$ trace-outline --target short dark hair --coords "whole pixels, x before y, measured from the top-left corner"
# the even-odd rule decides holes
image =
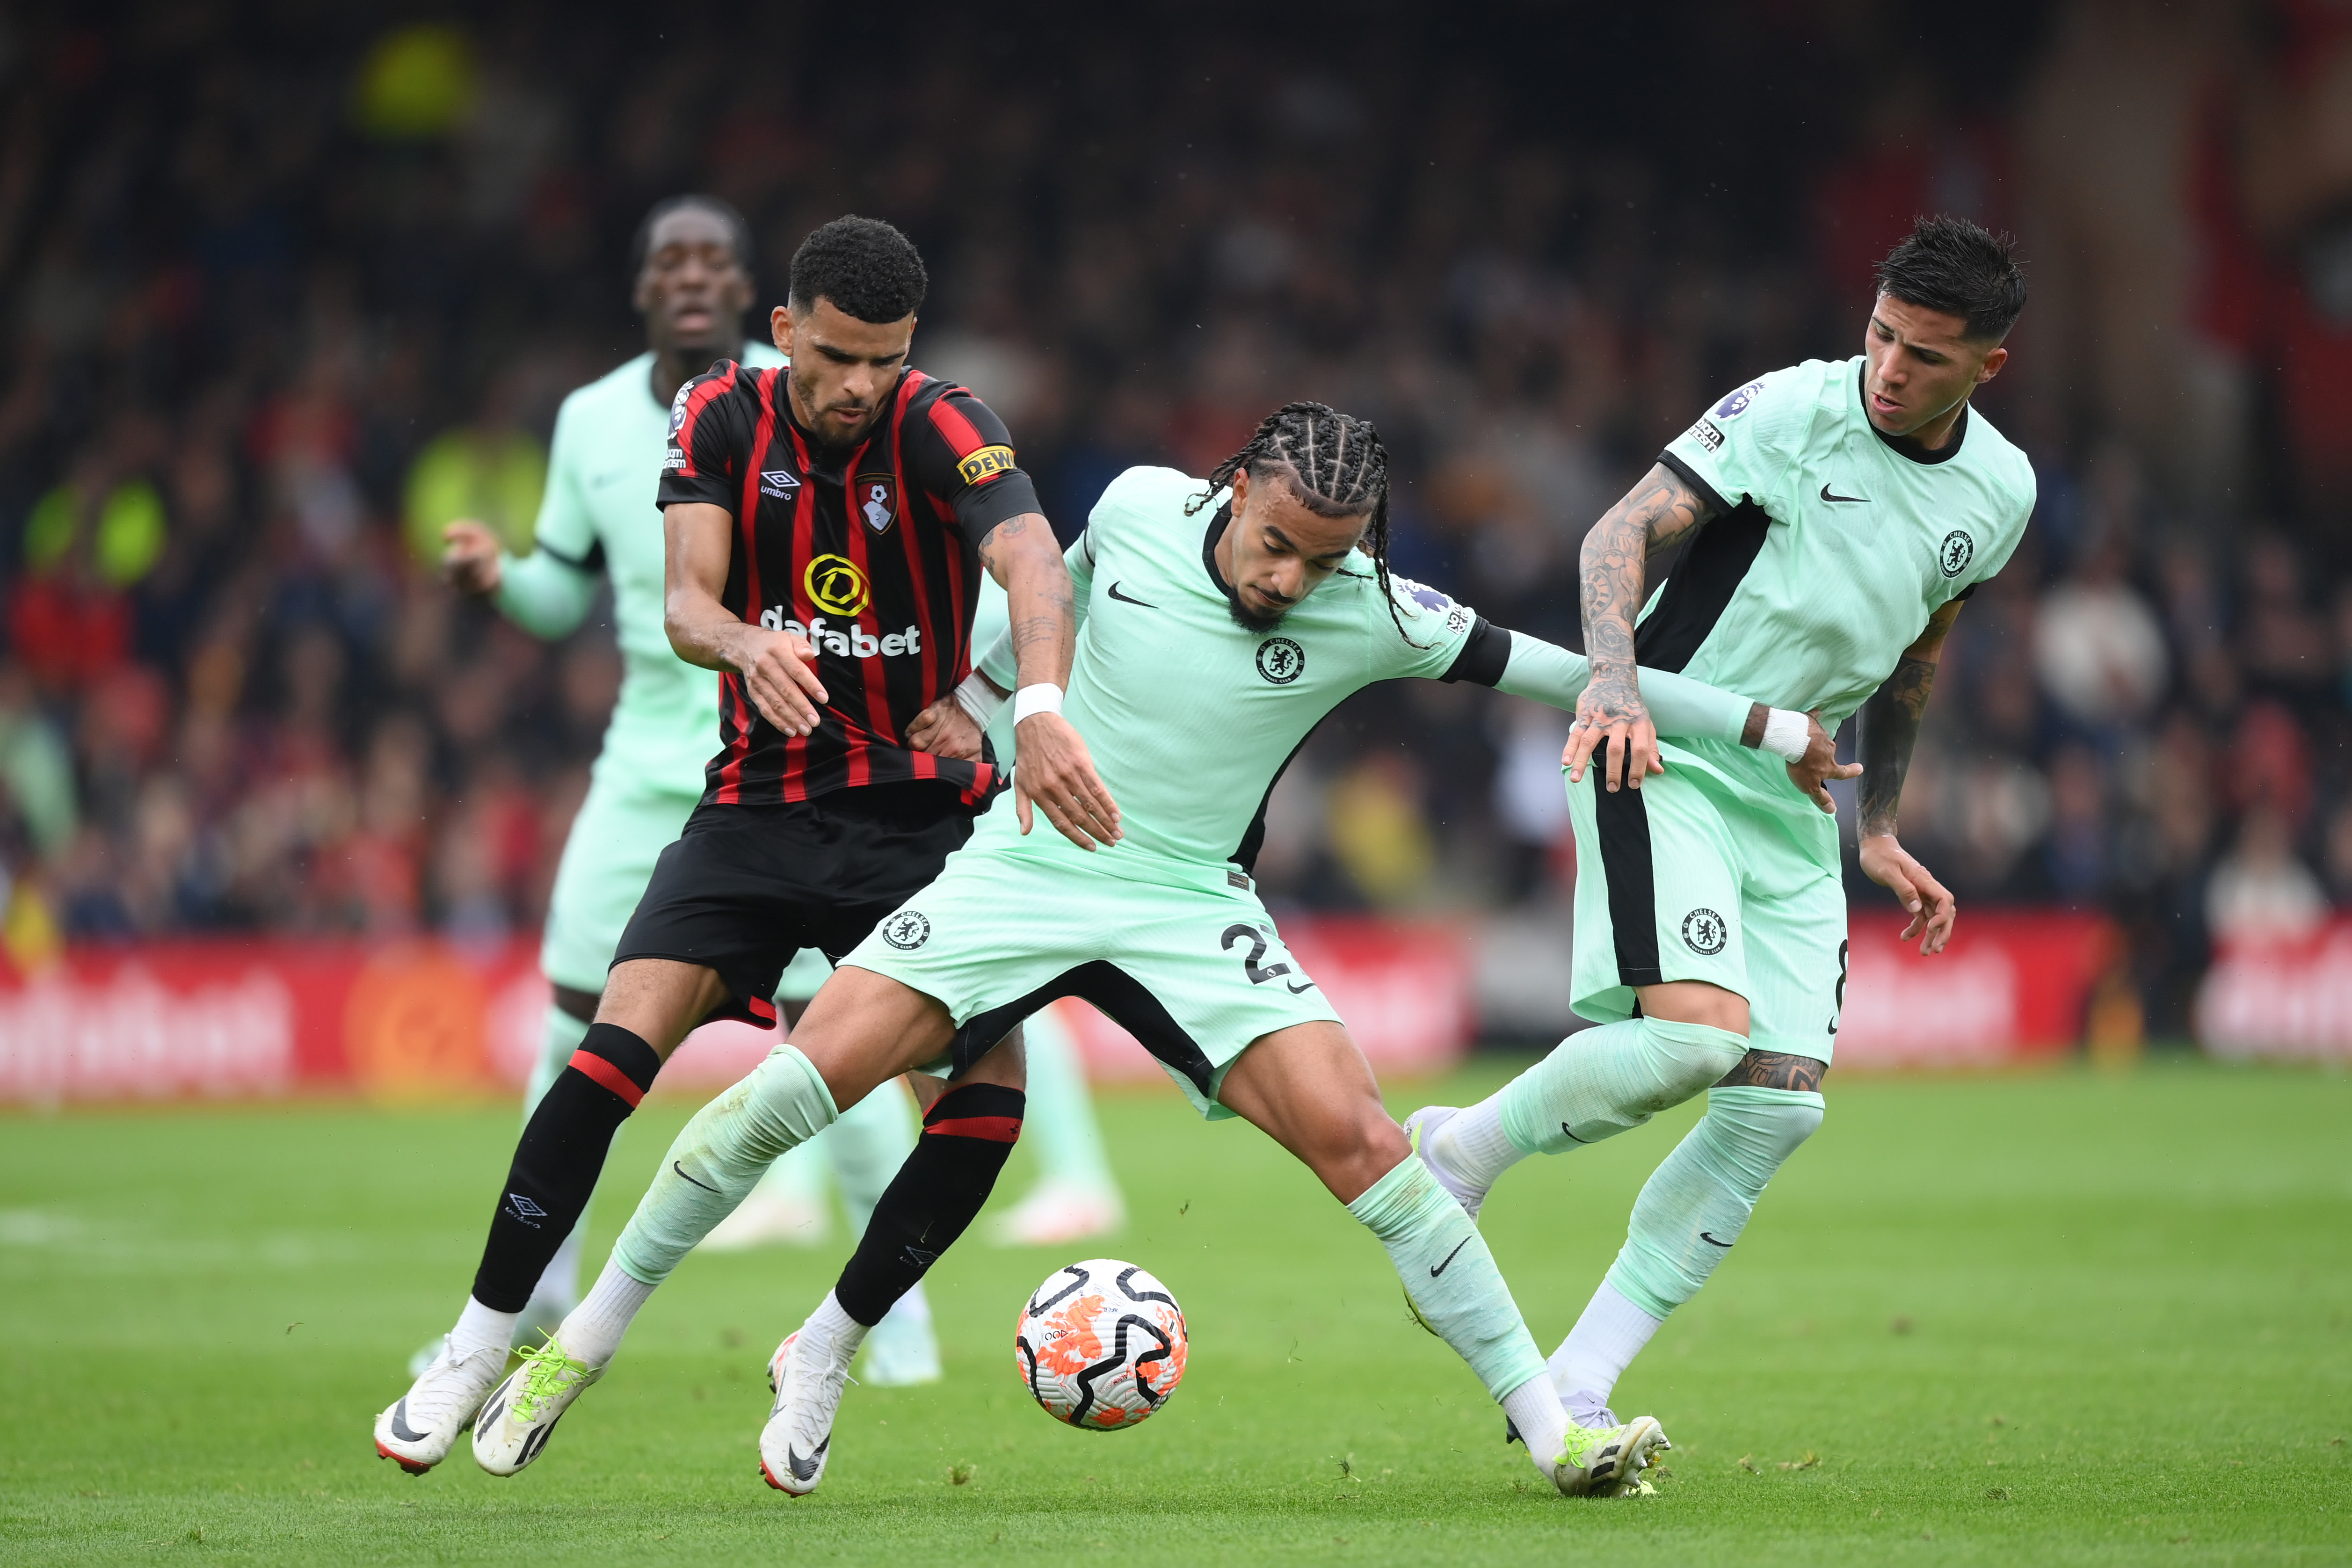
[[[820,300],[829,300],[837,309],[859,321],[875,323],[896,322],[914,313],[925,300],[929,277],[916,247],[901,231],[887,222],[848,214],[814,229],[795,252],[790,267],[789,300],[793,309],[806,312]]]
[[[1998,342],[2010,331],[2027,302],[2027,282],[2014,254],[2016,241],[2008,235],[1996,235],[1969,220],[1948,216],[1917,217],[1913,230],[1878,265],[1874,272],[1880,291],[1905,303],[1963,319],[1966,337],[1977,342]]]
[[[748,276],[753,266],[752,237],[747,221],[734,206],[718,196],[701,194],[687,194],[664,198],[648,210],[635,231],[630,252],[630,273],[633,278],[642,271],[649,257],[654,231],[662,219],[680,210],[698,209],[709,212],[719,218],[728,230],[730,247],[737,262]]]

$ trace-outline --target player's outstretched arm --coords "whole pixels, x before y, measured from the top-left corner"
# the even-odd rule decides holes
[[[1935,612],[1919,638],[1903,654],[1895,672],[1862,708],[1861,752],[1864,770],[1860,801],[1860,863],[1865,874],[1894,892],[1911,917],[1902,940],[1920,939],[1922,954],[1938,953],[1947,946],[1957,919],[1957,900],[1896,839],[1896,819],[1902,789],[1947,637],[1961,605],[1955,599]]]
[[[1581,552],[1580,609],[1592,679],[1579,702],[1569,755],[1570,767],[1580,775],[1583,762],[1604,742],[1611,742],[1603,768],[1605,788],[1639,787],[1643,779],[1656,769],[1656,731],[1639,688],[1634,648],[1634,618],[1646,596],[1648,557],[1682,542],[1714,516],[1712,505],[1663,463],[1654,467],[1587,535]]]
[[[583,620],[595,597],[596,574],[540,548],[520,558],[507,555],[493,532],[477,521],[457,520],[445,526],[441,573],[450,585],[467,595],[490,599],[502,615],[538,638],[554,640],[570,635]]]
[[[814,731],[827,692],[815,673],[814,651],[803,637],[744,622],[727,611],[721,600],[731,557],[734,520],[724,507],[700,502],[678,502],[664,510],[666,558],[665,628],[674,651],[685,661],[705,668],[737,671],[762,716],[787,735],[803,736]]]
[[[982,563],[1007,593],[1009,632],[1016,662],[1015,805],[1024,835],[1033,826],[1032,805],[1043,809],[1055,828],[1083,849],[1117,843],[1121,836],[1118,806],[1097,773],[1085,742],[1059,713],[1060,698],[1067,685],[1076,643],[1075,595],[1061,549],[1044,516],[1031,511],[1008,519],[989,531],[979,547]]]
[[[1862,769],[1836,762],[1834,742],[1813,715],[1775,709],[1680,674],[1639,668],[1639,691],[1659,733],[1690,739],[1713,739],[1771,752],[1787,764],[1792,782],[1827,812],[1835,806],[1822,786],[1824,779],[1854,777]],[[1524,633],[1490,627],[1492,636],[1507,638],[1508,650],[1496,670],[1492,654],[1472,647],[1448,678],[1479,680],[1508,693],[1572,710],[1589,684],[1591,666],[1583,657]],[[1572,782],[1581,783],[1585,761],[1572,744],[1562,756]],[[1652,772],[1664,772],[1663,763],[1653,760]]]

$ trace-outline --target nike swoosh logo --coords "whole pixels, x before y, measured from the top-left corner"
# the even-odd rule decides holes
[[[1155,608],[1159,607],[1122,594],[1119,589],[1119,584],[1115,581],[1107,591],[1112,599],[1147,608]]]
[[[1429,1273],[1433,1279],[1441,1276],[1462,1249],[1466,1247],[1471,1237],[1465,1237],[1440,1265],[1431,1268]]]
[[[1734,1243],[1721,1241],[1712,1237],[1710,1233],[1703,1230],[1700,1234],[1700,1239],[1719,1248],[1729,1249]]]
[[[1307,990],[1314,988],[1315,983],[1311,982],[1302,982],[1296,984],[1286,984],[1286,988],[1291,994],[1299,994]]]
[[[1868,504],[1868,498],[1843,496],[1833,493],[1826,482],[1820,492],[1822,500],[1832,502]]]
[[[805,1481],[811,1479],[816,1474],[819,1465],[829,1445],[829,1437],[818,1445],[810,1457],[803,1460],[788,1444],[787,1454],[787,1467],[796,1480]]]
[[[411,1430],[405,1421],[405,1396],[397,1403],[390,1422],[392,1434],[396,1439],[405,1442],[424,1441],[431,1434]]]
[[[718,1194],[719,1189],[700,1182],[683,1171],[682,1166],[677,1161],[673,1160],[673,1171],[683,1179],[703,1190]]]

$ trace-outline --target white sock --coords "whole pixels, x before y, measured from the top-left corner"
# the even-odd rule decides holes
[[[1481,1189],[1491,1187],[1505,1171],[1527,1156],[1511,1142],[1503,1127],[1499,1094],[1464,1109],[1444,1121],[1431,1139],[1431,1151],[1447,1172]]]
[[[859,1348],[869,1331],[868,1326],[858,1323],[840,1306],[834,1292],[830,1290],[799,1330],[801,1349],[806,1352],[828,1354],[846,1363]]]
[[[1566,1425],[1564,1410],[1549,1374],[1539,1374],[1509,1392],[1499,1403],[1537,1461],[1548,1464],[1559,1457],[1565,1445]]]
[[[452,1352],[461,1355],[473,1352],[496,1352],[502,1360],[521,1313],[495,1311],[468,1296],[460,1316],[448,1336]]]
[[[1662,1320],[1651,1316],[1604,1282],[1598,1289],[1565,1341],[1548,1362],[1552,1381],[1564,1401],[1583,1415],[1606,1406],[1615,1383],[1661,1325]]]
[[[633,1279],[609,1259],[586,1298],[563,1321],[556,1338],[566,1354],[594,1368],[609,1363],[635,1316],[656,1288]]]

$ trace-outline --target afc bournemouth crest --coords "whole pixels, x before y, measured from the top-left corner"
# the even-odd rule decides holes
[[[928,941],[931,929],[927,917],[918,911],[902,910],[887,918],[879,928],[884,941],[897,950],[909,952],[919,948]]]
[[[1722,917],[1711,909],[1700,908],[1688,912],[1682,923],[1681,933],[1687,946],[1701,956],[1713,956],[1722,952],[1727,941],[1727,928]]]
[[[1939,567],[1947,579],[1956,577],[1968,568],[1973,557],[1973,540],[1967,531],[1956,530],[1946,535],[1939,548]]]
[[[895,486],[893,477],[887,475],[866,475],[855,480],[850,500],[853,508],[874,533],[887,532],[895,520],[896,509]]]
[[[1273,637],[1259,644],[1255,658],[1256,668],[1264,679],[1273,684],[1288,684],[1298,679],[1304,668],[1304,651],[1297,643],[1286,637]]]

